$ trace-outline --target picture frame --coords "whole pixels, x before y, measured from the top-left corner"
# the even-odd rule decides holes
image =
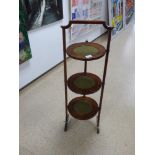
[[[22,4],[21,0],[19,2],[19,64],[21,64],[32,58],[32,55],[29,41],[27,29],[26,20],[26,15],[24,10]]]
[[[109,0],[108,3],[109,21],[109,25],[115,28],[112,31],[112,37],[117,36],[124,28],[125,27],[124,22],[124,16],[125,18],[124,13],[125,13],[124,10],[124,0]]]
[[[39,28],[45,25],[47,25],[53,23],[62,19],[63,19],[63,0],[20,0],[24,11],[25,11],[26,18],[26,22],[28,31],[31,30]]]
[[[135,10],[134,6],[135,2],[134,0],[124,0],[125,2],[125,10],[124,8],[125,12],[125,18],[124,22],[127,27],[128,25],[131,21],[134,15]]]
[[[70,0],[70,19],[73,20],[103,20],[103,0]],[[70,40],[74,40],[102,26],[96,25],[86,24],[82,24],[80,25],[72,25],[71,29],[70,30]]]

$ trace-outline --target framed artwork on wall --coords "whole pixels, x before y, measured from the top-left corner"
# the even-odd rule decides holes
[[[109,11],[109,22],[110,26],[114,27],[113,31],[112,32],[112,36],[113,36],[119,33],[124,27],[124,4],[123,0],[110,0],[108,1]]]
[[[129,24],[130,21],[134,13],[134,0],[125,0],[125,23],[126,25]]]
[[[99,20],[103,19],[103,0],[70,0],[71,12],[71,20]],[[78,38],[78,37],[87,33],[95,29],[100,26],[84,24],[78,25],[72,25],[71,32],[71,38],[72,40]]]
[[[63,17],[63,11],[62,0],[20,0],[23,6],[23,8],[25,12],[27,19],[26,17],[26,22],[28,30],[30,30],[35,29],[40,27],[57,21],[62,19]]]
[[[134,0],[110,0],[108,1],[109,11],[109,25],[114,27],[113,32],[112,30],[112,34],[113,38],[115,36],[121,31],[125,28],[126,28],[128,24],[129,24],[134,13]]]
[[[19,64],[21,64],[26,61],[30,59],[31,57],[32,59],[32,57],[29,41],[27,31],[26,19],[26,15],[23,9],[22,5],[21,0],[19,2]]]

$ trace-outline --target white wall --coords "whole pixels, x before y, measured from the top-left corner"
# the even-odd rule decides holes
[[[63,0],[63,10],[64,16],[63,20],[58,21],[54,23],[42,27],[38,29],[33,30],[29,32],[29,39],[32,52],[32,58],[28,61],[20,65],[19,72],[20,79],[19,83],[19,87],[22,88],[23,87],[53,67],[59,63],[63,60],[62,39],[62,31],[60,27],[62,25],[67,25],[70,17],[69,8],[69,0]],[[103,30],[99,29],[98,29],[82,37],[82,39],[76,41],[86,41],[84,40],[92,41],[103,33]],[[104,18],[107,22],[107,1],[103,0],[104,2],[104,8],[103,6],[104,12]]]

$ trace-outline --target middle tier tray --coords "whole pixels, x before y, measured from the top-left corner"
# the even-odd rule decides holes
[[[70,89],[71,90],[76,93],[79,94],[88,95],[86,94],[91,94],[96,92],[100,89],[101,85],[101,81],[99,77],[94,74],[90,73],[85,73],[81,72],[83,73],[78,73],[71,76],[68,80],[68,86]]]

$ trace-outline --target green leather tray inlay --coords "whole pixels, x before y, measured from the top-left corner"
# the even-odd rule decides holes
[[[92,46],[83,45],[74,49],[74,53],[84,56],[89,55],[93,55],[97,53],[98,51],[98,49]]]
[[[80,102],[80,100],[74,104],[74,108],[75,112],[82,114],[90,113],[92,111],[92,107],[86,102],[82,100]]]
[[[88,89],[94,86],[95,85],[95,81],[90,77],[85,76],[81,76],[77,78],[77,80],[76,78],[74,82],[75,86],[81,89]]]

